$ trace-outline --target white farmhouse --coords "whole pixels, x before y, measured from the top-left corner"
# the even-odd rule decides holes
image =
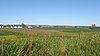
[[[0,28],[4,28],[4,26],[0,26]]]
[[[0,25],[0,28],[33,28],[33,25],[25,25],[24,27],[21,25]]]
[[[3,27],[1,26],[0,26],[1,29]]]
[[[13,25],[15,26],[11,27],[12,28],[24,28],[20,25]]]
[[[34,28],[30,25],[28,25],[27,28]]]
[[[0,28],[4,28],[5,27],[1,24],[0,23]]]

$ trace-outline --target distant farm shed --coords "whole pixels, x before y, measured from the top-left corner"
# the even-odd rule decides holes
[[[32,25],[28,25],[27,28],[33,28]]]

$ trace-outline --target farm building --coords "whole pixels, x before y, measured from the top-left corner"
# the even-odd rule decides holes
[[[0,28],[5,28],[2,26],[0,26]]]
[[[25,25],[24,27],[21,25],[0,25],[0,28],[33,28],[32,25]]]
[[[22,25],[13,25],[15,26],[11,26],[10,28],[23,28]]]
[[[28,25],[27,28],[33,28],[32,25]]]

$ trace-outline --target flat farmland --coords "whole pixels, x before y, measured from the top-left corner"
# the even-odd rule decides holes
[[[77,29],[72,28],[68,30],[68,28],[60,28],[60,29],[58,28],[54,29],[56,28],[49,29],[51,28],[45,28],[47,29],[41,28],[25,29],[10,29],[4,28],[6,29],[0,29],[0,55],[3,56],[99,56],[100,54],[100,32],[96,30],[95,31],[93,30],[82,29],[80,30],[79,28]]]
[[[17,32],[29,35],[35,35],[33,36],[37,35],[41,35],[45,36],[46,35],[50,35],[51,36],[52,35],[60,37],[67,37],[65,38],[70,37],[78,37],[82,36],[86,35],[87,36],[100,35],[100,31],[98,30],[93,31],[89,29],[86,29],[82,28],[84,29],[76,28],[40,28],[26,29],[28,28],[20,29],[16,29],[6,28],[4,29],[0,29],[1,30],[8,31]],[[79,29],[79,30],[78,31],[78,29]],[[79,35],[80,35],[81,36],[79,36]]]

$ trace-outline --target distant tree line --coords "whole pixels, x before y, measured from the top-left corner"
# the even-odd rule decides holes
[[[100,27],[97,27],[96,24],[92,24],[92,26],[88,28],[91,29],[100,29]]]
[[[96,25],[94,24],[93,23],[91,27],[88,28],[91,29],[96,29]]]

